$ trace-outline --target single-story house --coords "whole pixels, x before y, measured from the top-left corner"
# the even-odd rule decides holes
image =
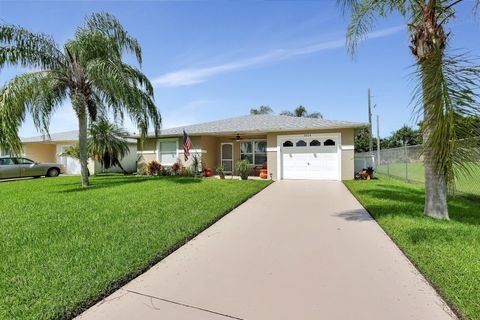
[[[50,137],[43,135],[26,138],[21,139],[23,147],[23,156],[37,162],[44,163],[60,163],[64,165],[67,174],[80,174],[80,165],[79,160],[59,155],[64,152],[64,150],[78,142],[78,131],[66,131],[68,132],[54,133],[50,134]],[[129,154],[120,161],[123,168],[128,172],[135,172],[137,169],[137,140],[128,138],[130,150]],[[120,168],[115,167],[104,170],[98,161],[90,159],[88,163],[89,170],[91,174],[103,172],[122,172]]]
[[[191,166],[191,158],[185,164],[183,146],[183,129],[190,136],[192,143],[190,153],[198,155],[201,159],[203,167],[213,169],[222,165],[227,174],[235,174],[235,163],[241,159],[248,159],[253,166],[266,168],[270,177],[275,180],[284,179],[302,179],[347,180],[354,178],[354,129],[369,125],[365,123],[276,115],[248,115],[232,118],[162,130],[158,136],[150,134],[142,141],[137,135],[138,141],[139,166],[143,166],[151,160],[157,160],[164,166],[169,166],[176,162],[180,162],[186,166]]]

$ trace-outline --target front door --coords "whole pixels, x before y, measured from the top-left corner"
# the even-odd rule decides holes
[[[233,164],[234,166],[233,159],[233,143],[222,143],[221,146],[221,163],[224,169],[225,173],[232,174],[233,174]]]

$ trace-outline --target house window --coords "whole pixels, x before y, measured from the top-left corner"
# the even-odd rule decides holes
[[[298,140],[300,141],[296,142],[296,146],[298,147],[302,147],[306,146],[306,142],[302,140]]]
[[[320,141],[316,140],[312,140],[309,145],[312,146],[321,146],[321,145]]]
[[[283,147],[293,147],[293,143],[290,141],[288,140],[283,143]]]
[[[242,160],[247,159],[251,164],[258,165],[263,165],[263,163],[267,161],[267,157],[266,148],[267,144],[266,141],[245,141],[240,143],[240,157]]]
[[[324,143],[324,146],[335,146],[335,142],[331,139],[327,139]]]
[[[163,165],[171,165],[177,162],[178,154],[178,150],[177,143],[179,143],[175,140],[170,140],[166,141],[159,141],[158,146],[158,161]]]

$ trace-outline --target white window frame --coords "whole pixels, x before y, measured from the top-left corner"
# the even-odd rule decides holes
[[[160,146],[162,142],[175,142],[176,144],[176,153],[175,158],[178,159],[179,157],[179,149],[178,151],[179,145],[179,139],[177,138],[166,138],[162,139],[158,139],[157,141],[156,148],[156,157],[158,162],[163,166],[170,166],[174,164],[177,160],[171,163],[162,163],[160,159],[161,154],[166,153],[164,154],[171,153],[172,152],[163,152],[160,150]]]
[[[241,146],[240,144],[240,159],[241,159],[242,155],[243,154],[248,154],[246,155],[252,154],[252,161],[251,166],[260,166],[260,164],[255,164],[255,153],[256,155],[255,148],[255,142],[263,142],[267,143],[267,140],[265,139],[257,139],[253,140],[244,140],[239,142],[241,145],[241,143],[248,142],[252,144],[252,151],[251,153],[242,153]],[[266,148],[265,154],[267,157],[268,152],[268,148]]]

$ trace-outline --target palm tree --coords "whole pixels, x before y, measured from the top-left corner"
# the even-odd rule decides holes
[[[269,114],[273,113],[273,109],[269,106],[267,105],[263,105],[258,108],[254,108],[250,109],[250,114],[253,115],[258,115]]]
[[[93,156],[95,160],[99,161],[104,169],[108,169],[111,167],[117,166],[126,173],[121,164],[120,160],[126,156],[130,152],[127,139],[128,133],[122,128],[121,128],[114,123],[112,123],[105,119],[98,120],[99,121],[92,123],[89,129],[88,148],[88,153]]]
[[[145,75],[137,68],[123,62],[124,53],[132,53],[140,65],[142,60],[141,48],[137,40],[127,33],[115,17],[107,13],[95,13],[87,18],[83,26],[77,28],[74,37],[61,47],[50,37],[41,33],[33,33],[21,27],[12,25],[0,25],[0,69],[6,65],[17,65],[34,70],[18,75],[0,88],[0,146],[19,154],[22,148],[18,134],[18,130],[27,113],[31,114],[38,130],[48,132],[50,118],[65,100],[69,98],[78,120],[79,130],[79,146],[82,180],[82,186],[86,188],[89,184],[87,162],[87,130],[89,119],[94,122],[97,117],[113,113],[116,118],[123,118],[126,113],[138,127],[142,137],[146,135],[151,122],[157,134],[161,124],[161,116],[154,103],[152,85]]]
[[[280,113],[282,115],[298,117],[317,118],[323,118],[323,115],[320,113],[319,112],[309,113],[305,107],[301,105],[299,106],[292,111],[294,112],[288,111],[284,111]]]
[[[416,61],[418,85],[414,93],[414,101],[418,104],[417,113],[423,115],[423,128],[425,179],[425,206],[424,213],[428,216],[441,219],[449,219],[447,203],[447,191],[455,189],[455,175],[472,173],[469,163],[475,156],[473,139],[458,139],[461,134],[470,130],[466,121],[459,121],[463,116],[479,114],[478,93],[479,68],[471,63],[465,54],[452,55],[446,50],[451,33],[445,31],[445,27],[455,17],[455,6],[463,0],[339,0],[345,13],[350,14],[350,21],[347,31],[347,46],[350,53],[354,56],[359,41],[367,37],[374,25],[377,17],[383,17],[391,13],[398,13],[406,19],[411,42],[410,49]]]

